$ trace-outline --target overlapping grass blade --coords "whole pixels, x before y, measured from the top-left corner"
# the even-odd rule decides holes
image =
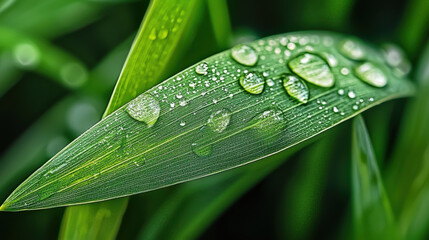
[[[40,39],[28,37],[12,29],[5,28],[0,26],[0,50],[9,52],[15,59],[15,60],[22,68],[34,70],[51,78],[66,87],[71,88],[77,88],[86,83],[88,76],[87,68],[77,59],[61,49],[54,46],[47,42]]]
[[[65,136],[76,137],[83,132],[85,127],[90,127],[88,120],[92,121],[90,116],[93,111],[101,113],[104,110],[101,108],[105,101],[97,98],[106,96],[107,91],[111,91],[117,77],[120,73],[120,64],[125,60],[128,49],[131,45],[131,41],[127,40],[111,52],[90,74],[88,85],[85,86],[84,93],[76,94],[67,97],[60,101],[24,132],[1,157],[0,166],[0,197],[7,197],[5,190],[10,191],[12,186],[17,184],[24,179],[26,175],[48,160],[52,155],[48,157],[47,150],[49,145],[58,141],[55,139],[69,139],[65,141],[72,141]],[[80,108],[80,115],[76,117],[83,117],[84,123],[77,118],[77,123],[70,123],[70,116]]]
[[[225,49],[230,47],[232,39],[232,32],[228,10],[228,8],[226,0],[207,0],[207,3],[211,21],[215,37],[216,37],[216,41],[220,49]]]
[[[145,240],[156,239],[195,239],[224,211],[241,196],[257,183],[278,167],[282,163],[297,149],[291,149],[261,161],[217,175],[185,184],[177,190],[142,229],[139,235],[139,239]]]
[[[355,235],[355,239],[398,239],[397,230],[394,222],[394,218],[388,197],[384,189],[384,186],[370,140],[363,119],[359,114],[353,121],[352,146],[352,194],[353,216]]]
[[[14,210],[35,209],[91,202],[126,196],[159,188],[209,175],[245,164],[273,154],[302,142],[340,123],[372,106],[393,98],[412,94],[413,86],[406,80],[395,75],[392,70],[385,66],[382,58],[376,50],[360,42],[366,59],[379,67],[388,80],[388,84],[381,88],[376,88],[359,79],[349,72],[360,64],[346,58],[339,53],[338,46],[350,39],[341,35],[319,32],[301,32],[270,37],[249,44],[260,58],[254,67],[244,66],[231,58],[230,52],[226,51],[204,60],[203,69],[207,63],[207,74],[195,68],[201,64],[190,67],[144,93],[135,101],[150,101],[150,112],[141,116],[148,125],[133,118],[127,112],[127,107],[141,102],[123,106],[100,122],[64,149],[17,188],[2,206],[2,210]],[[288,97],[281,83],[281,75],[292,72],[286,65],[288,61],[294,60],[294,69],[305,76],[321,69],[312,65],[305,70],[305,59],[316,58],[335,79],[335,87],[323,88],[310,85],[310,98],[306,105]],[[253,77],[256,72],[262,72],[261,76],[269,82],[263,93],[257,95],[248,93],[238,84],[241,76]],[[231,113],[225,131],[219,129],[213,115],[219,111]],[[333,58],[338,61],[330,67],[315,55],[302,54],[307,51],[329,57],[331,64]],[[262,86],[246,89],[254,93]],[[153,122],[159,108],[159,118]],[[221,127],[225,123],[221,117]]]
[[[332,153],[337,145],[336,138],[338,132],[332,132],[309,147],[298,160],[299,162],[291,182],[284,192],[281,211],[279,213],[279,225],[280,233],[284,239],[309,239],[309,235],[314,227],[320,210],[323,192],[327,178],[329,161],[332,159]]]
[[[420,87],[416,97],[411,100],[405,111],[403,123],[396,147],[392,167],[389,172],[389,181],[391,193],[395,198],[393,199],[399,214],[399,228],[403,238],[417,240],[426,239],[429,234],[428,228],[429,220],[427,205],[429,201],[429,143],[427,139],[429,132],[429,127],[427,123],[429,119],[429,43],[428,43],[417,67],[416,72],[416,79]]]
[[[107,108],[105,112],[105,116],[109,114],[142,91],[146,90],[161,80],[162,75],[174,68],[171,58],[174,53],[178,53],[180,39],[185,35],[192,35],[194,27],[198,21],[196,17],[199,13],[202,4],[200,0],[195,0],[189,1],[185,0],[177,1],[173,0],[165,1],[153,0],[151,4],[131,49]],[[61,233],[61,239],[93,239],[100,235],[104,235],[103,239],[114,239],[116,235],[120,225],[122,217],[125,211],[128,199],[123,198],[115,200],[101,203],[96,203],[81,207],[81,206],[69,207],[64,218]],[[101,211],[99,209],[109,210],[110,214],[97,219],[93,212]],[[90,228],[91,232],[81,231],[77,235],[75,227],[83,224],[84,228]]]

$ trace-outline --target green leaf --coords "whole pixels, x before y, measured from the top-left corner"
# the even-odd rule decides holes
[[[1,13],[12,5],[15,1],[16,0],[0,0],[0,13]]]
[[[286,160],[296,149],[292,149],[252,164],[213,176],[184,184],[176,191],[144,226],[140,232],[139,239],[149,240],[150,239],[195,239],[227,208],[252,187],[268,175]]]
[[[384,189],[383,182],[377,164],[370,139],[363,119],[360,115],[353,120],[352,147],[352,194],[353,216],[355,231],[355,239],[397,239],[396,228],[395,230],[394,217],[390,205],[388,197]]]
[[[118,81],[104,116],[109,114],[128,101],[130,97],[133,98],[140,92],[146,90],[161,80],[162,73],[175,68],[170,58],[175,52],[177,57],[177,53],[180,48],[179,41],[183,36],[193,35],[193,27],[198,22],[196,19],[201,6],[201,0],[195,0],[190,1],[184,0],[179,1],[173,0],[168,0],[162,1],[156,0],[151,2],[147,14],[146,14]],[[126,208],[128,198],[122,198],[122,199],[92,204],[86,207],[77,206],[68,208],[67,213],[64,217],[64,221],[61,232],[61,239],[94,239],[99,235],[103,235],[102,239],[114,239],[121,222],[122,216]],[[104,209],[109,210],[111,214],[105,215],[98,219],[91,212],[99,211],[97,209]],[[92,232],[79,231],[81,234],[76,235],[76,226],[85,226],[82,228],[89,228]],[[159,72],[153,72],[155,66]],[[114,231],[109,231],[112,229],[117,229]]]
[[[329,163],[332,158],[332,154],[338,144],[337,137],[337,132],[333,132],[321,139],[309,147],[297,161],[298,166],[294,172],[291,182],[284,191],[281,210],[279,213],[281,221],[279,226],[283,239],[309,239],[309,235],[314,227],[320,210],[323,193],[326,183]]]
[[[208,66],[206,75],[196,73],[196,68],[200,63],[181,72],[149,90],[132,102],[136,109],[130,109],[130,104],[125,105],[101,121],[65,148],[31,176],[15,190],[2,206],[2,210],[17,211],[70,205],[110,199],[152,190],[224,171],[265,157],[291,147],[316,135],[377,104],[390,99],[413,94],[413,87],[410,82],[397,76],[386,66],[377,50],[354,39],[331,33],[315,32],[301,32],[270,37],[248,44],[253,50],[246,50],[232,59],[229,50],[203,60]],[[287,96],[281,81],[283,74],[292,74],[286,63],[297,57],[301,58],[303,66],[295,70],[304,78],[315,77],[317,83],[334,78],[335,84],[333,88],[324,88],[309,84],[310,98],[307,104],[302,104]],[[382,73],[388,81],[386,87],[376,88],[355,77],[351,72],[360,64],[341,55],[338,48],[351,41],[356,49],[347,48],[340,51],[359,52],[360,57],[372,62],[379,67],[375,74],[369,73],[365,78],[376,80]],[[261,94],[250,94],[239,83],[241,77],[247,77],[246,85],[252,88],[260,84],[260,77],[267,82]],[[245,66],[239,63],[254,58],[255,53],[258,57],[255,67]],[[142,113],[143,122],[137,121],[128,114],[131,110]],[[153,122],[152,116],[159,110],[159,119],[150,127],[144,122]],[[300,56],[305,52],[312,52],[311,57],[310,65],[305,56]],[[314,75],[314,70],[322,75]],[[214,124],[207,124],[215,119]]]
[[[128,204],[123,204],[123,199],[118,199],[94,204],[88,204],[76,206],[72,208],[67,208],[65,214],[61,230],[59,239],[114,239],[119,229],[122,217]],[[86,224],[88,219],[92,220],[91,224]]]

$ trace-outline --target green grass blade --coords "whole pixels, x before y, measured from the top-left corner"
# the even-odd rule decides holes
[[[105,240],[114,239],[118,232],[122,217],[127,207],[126,200],[124,205],[123,199],[117,199],[115,200],[92,204],[88,204],[67,208],[65,213],[64,220],[63,220],[59,239],[101,239]],[[91,224],[86,224],[89,218],[92,220]]]
[[[60,36],[78,29],[98,19],[102,16],[102,11],[105,7],[105,5],[93,3],[88,1],[76,0],[64,0],[60,1],[52,0],[46,0],[35,2],[31,0],[20,0],[15,2],[13,7],[0,14],[0,22],[3,27],[5,27],[34,36],[51,39]]]
[[[164,69],[169,67],[169,62],[179,41],[186,32],[190,25],[195,24],[193,20],[195,16],[202,4],[200,0],[194,0],[188,1],[184,0],[178,1],[170,0],[166,1],[154,0],[151,4],[150,9],[146,15],[138,35],[134,43],[115,88],[104,116],[109,114],[142,92],[153,86],[153,84],[157,82],[165,76],[166,72]],[[151,41],[150,48],[145,46]]]
[[[201,74],[201,64],[190,67],[144,93],[129,105],[125,105],[101,121],[65,148],[31,176],[12,193],[2,206],[2,210],[12,210],[36,209],[105,200],[140,193],[210,175],[252,162],[283,150],[309,139],[375,105],[393,98],[410,95],[414,90],[413,85],[405,79],[397,77],[384,63],[378,51],[361,42],[365,58],[378,66],[389,81],[385,87],[376,88],[360,80],[349,72],[360,64],[341,56],[336,47],[349,38],[331,33],[300,32],[270,37],[249,44],[261,58],[254,67],[244,66],[231,59],[230,50],[220,53],[204,60],[208,67],[206,75]],[[315,71],[323,70],[327,80],[316,78],[325,85],[332,84],[329,72],[334,76],[336,83],[331,89],[309,85],[310,97],[307,104],[303,104],[287,96],[280,77],[292,71],[287,67],[287,61],[294,64],[292,68],[306,78]],[[260,72],[270,85],[259,95],[247,93],[239,84],[240,77],[249,76],[247,71]],[[308,56],[301,53],[310,50],[315,53],[332,55],[338,62],[330,68],[321,60],[303,70]],[[148,102],[151,111],[132,117],[136,101]],[[247,90],[255,93],[261,89],[259,84]],[[225,112],[230,112],[230,124],[225,123]],[[292,56],[285,57],[284,50]],[[144,122],[136,121],[141,117]]]
[[[12,5],[15,1],[16,0],[0,0],[0,14]]]
[[[154,0],[149,7],[126,61],[107,108],[104,116],[108,115],[141,92],[146,90],[161,80],[162,73],[174,68],[171,64],[171,56],[178,51],[179,40],[184,35],[192,35],[192,27],[190,30],[190,25],[195,25],[196,20],[195,17],[198,13],[202,4],[200,0],[187,1],[165,0],[167,1]],[[92,204],[85,207],[75,206],[67,209],[67,213],[64,217],[64,223],[61,232],[61,239],[94,239],[95,236],[102,234],[104,239],[114,239],[118,230],[110,231],[110,229],[118,229],[128,201],[127,197],[116,200]],[[103,216],[100,220],[96,220],[91,212],[98,211],[97,209],[106,209],[111,211],[110,215]],[[80,235],[75,235],[76,229],[74,229],[80,224],[87,228],[91,229],[91,233],[85,232]],[[111,233],[108,235],[103,235],[107,232]]]
[[[338,143],[334,142],[337,136],[331,133],[309,147],[298,160],[299,162],[291,182],[285,190],[282,203],[288,203],[283,205],[279,214],[280,224],[279,228],[284,239],[309,239],[309,235],[315,224],[318,216],[317,215],[321,206],[322,196],[327,177],[329,162],[332,158],[332,153]]]
[[[85,84],[88,78],[88,72],[84,65],[77,59],[61,49],[58,48],[43,40],[29,37],[17,31],[0,26],[0,50],[2,50],[10,52],[17,64],[24,69],[34,70],[49,77],[53,80],[57,81],[63,86],[74,89],[80,87]]]
[[[100,99],[85,96],[85,94],[79,93],[67,97],[58,102],[24,132],[8,149],[1,157],[0,166],[0,192],[1,197],[6,197],[6,191],[12,190],[11,186],[19,184],[19,181],[24,180],[26,175],[48,160],[54,153],[47,154],[48,146],[60,139],[64,139],[66,135],[76,137],[93,124],[91,117],[103,111],[102,107],[105,103]],[[98,66],[94,68],[90,75],[88,89],[83,93],[90,92],[92,96],[104,96],[113,88],[117,76],[119,76],[121,68],[120,65],[126,58],[127,52],[132,43],[127,40],[108,54],[105,58]],[[76,118],[76,114],[74,114],[79,108],[80,115]]]
[[[291,149],[282,153],[243,167],[234,169],[230,171],[207,178],[202,179],[182,185],[156,213],[142,229],[139,235],[139,239],[145,240],[156,239],[195,239],[226,209],[253,186],[274,170],[287,159],[291,155],[298,149]]]
[[[383,181],[380,174],[375,157],[372,146],[363,118],[359,115],[353,121],[352,146],[352,194],[353,216],[355,232],[355,239],[397,239],[393,213],[389,201],[388,197],[384,189]]]
[[[427,227],[429,223],[428,205],[429,199],[429,178],[428,174],[429,162],[429,144],[427,138],[429,131],[429,127],[427,123],[429,119],[429,43],[428,43],[417,67],[416,72],[416,79],[420,86],[416,97],[410,102],[405,111],[403,123],[393,160],[392,167],[389,172],[389,180],[390,191],[399,214],[399,228],[403,238],[415,240],[427,239],[429,232]]]
[[[411,56],[415,57],[419,48],[424,42],[424,37],[428,34],[429,24],[429,2],[425,0],[410,0],[404,14],[402,22],[398,30],[398,36],[399,40],[404,47]]]
[[[232,36],[232,31],[230,21],[227,4],[226,0],[207,0],[208,7],[214,33],[217,42],[220,49],[224,49],[228,48],[231,44]]]

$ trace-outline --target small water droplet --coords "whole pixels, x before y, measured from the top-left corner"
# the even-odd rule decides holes
[[[148,127],[152,127],[156,122],[159,117],[160,111],[160,107],[159,103],[154,97],[149,94],[141,94],[136,98],[129,103],[126,109],[126,110],[131,117],[139,121],[145,122],[148,126]]]
[[[353,105],[352,109],[353,107],[353,110],[358,110],[359,109],[358,105]]]
[[[272,79],[267,79],[266,81],[268,86],[272,87],[273,85],[274,87],[275,83]]]
[[[356,93],[355,95],[354,91],[349,91],[348,93],[348,97],[352,99],[354,99],[356,97]]]
[[[186,124],[186,122],[182,120],[179,125],[181,126],[185,126]]]
[[[169,33],[167,29],[161,29],[158,34],[158,38],[160,39],[164,39],[167,38],[168,34]]]
[[[339,93],[337,94],[341,96],[345,94],[345,93],[344,89],[340,89],[336,92]]]
[[[35,45],[27,43],[17,45],[14,49],[14,56],[17,62],[21,65],[25,67],[30,67],[35,65],[38,63],[40,56],[39,52]]]
[[[364,49],[362,45],[358,40],[354,39],[346,39],[340,43],[340,52],[345,56],[353,60],[360,60],[364,58],[365,56],[365,54]]]
[[[338,62],[338,60],[333,55],[328,53],[324,53],[323,55],[326,59],[330,67],[334,67],[337,66]]]
[[[155,40],[157,37],[156,28],[152,28],[151,32],[149,34],[148,38],[151,40]]]
[[[296,76],[292,75],[286,75],[283,81],[283,85],[289,95],[296,99],[300,102],[305,103],[307,103],[309,96],[309,91],[307,86],[304,81],[303,81]]]
[[[409,61],[405,56],[405,54],[401,48],[393,44],[384,44],[382,48],[383,50],[383,54],[387,63],[392,67],[399,71],[399,72],[402,76],[406,75],[410,72],[411,68],[411,65]]]
[[[204,75],[206,75],[208,72],[208,64],[204,62],[196,66],[195,70],[197,74]]]
[[[326,62],[320,57],[316,55],[308,53],[305,53],[291,60],[288,64],[291,70],[305,80],[311,83],[321,87],[331,87],[335,84],[334,76],[332,73],[330,68]]]
[[[336,107],[333,107],[333,112],[338,113],[339,111],[340,110]]]
[[[259,73],[255,73],[251,72],[244,76],[241,76],[240,79],[240,85],[248,92],[252,94],[259,94],[263,92],[265,82],[263,78]]]
[[[358,78],[367,83],[373,86],[378,87],[384,87],[387,83],[387,78],[383,71],[374,64],[370,62],[366,62],[359,65],[355,68],[355,73]]]
[[[220,133],[224,131],[227,127],[229,124],[231,116],[231,112],[227,109],[221,109],[210,115],[209,119],[207,120],[207,124],[212,131]]]
[[[231,49],[231,55],[234,60],[243,65],[248,66],[253,66],[257,63],[258,59],[258,55],[256,51],[251,47],[247,45],[241,44],[239,44]]]
[[[212,149],[211,145],[206,145],[195,142],[191,144],[192,149],[195,154],[201,157],[204,157],[210,155],[212,151]]]
[[[285,128],[286,124],[286,121],[283,115],[283,112],[276,108],[271,108],[273,109],[268,109],[254,117],[251,122],[253,124],[252,129],[255,129],[258,133],[258,135],[263,137],[266,138],[276,135]]]
[[[342,67],[340,71],[341,73],[341,74],[345,76],[349,74],[350,72],[348,68],[344,67],[343,68]]]

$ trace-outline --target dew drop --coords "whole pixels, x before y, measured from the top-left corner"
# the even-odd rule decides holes
[[[204,62],[196,66],[195,71],[198,74],[202,75],[206,75],[208,72],[208,64]]]
[[[265,138],[267,137],[271,137],[273,135],[277,135],[278,133],[279,132],[283,130],[286,125],[286,121],[283,115],[283,112],[276,108],[272,108],[274,109],[268,109],[261,113],[255,116],[252,120],[252,125],[253,123],[252,129],[255,129],[259,134],[260,135]]]
[[[283,85],[289,95],[296,99],[300,102],[303,103],[307,103],[309,96],[309,91],[307,86],[304,81],[303,81],[296,76],[292,75],[286,75],[284,79],[283,80]]]
[[[154,27],[149,34],[148,38],[151,40],[155,40],[157,37],[156,29]]]
[[[243,65],[248,66],[253,66],[257,63],[258,59],[258,55],[255,50],[251,47],[247,45],[241,44],[239,44],[231,49],[231,56],[234,60]]]
[[[384,44],[383,47],[383,54],[386,61],[390,66],[398,70],[402,76],[406,75],[410,72],[411,68],[411,65],[409,61],[405,56],[405,54],[402,49],[397,46],[393,44]]]
[[[344,89],[340,89],[336,92],[339,93],[337,94],[341,96],[345,94],[345,93]]]
[[[228,109],[221,109],[210,115],[209,119],[207,120],[207,124],[212,131],[220,133],[224,131],[227,127],[228,126],[230,121],[231,113]]]
[[[158,38],[160,39],[164,39],[167,38],[168,34],[169,33],[167,29],[161,29],[158,34]]]
[[[126,110],[131,117],[139,121],[145,122],[148,126],[149,127],[153,126],[156,122],[159,117],[160,111],[160,107],[159,103],[154,97],[149,94],[141,94],[136,98],[129,103],[126,109]]]
[[[333,107],[333,112],[338,113],[339,111],[340,110],[336,107]]]
[[[191,144],[192,149],[195,154],[201,157],[204,157],[210,155],[212,151],[212,149],[211,145],[206,145],[195,142]]]
[[[40,58],[38,49],[32,44],[27,43],[23,43],[16,46],[14,50],[14,56],[17,62],[21,65],[26,67],[30,67],[35,65],[38,63],[39,59]]]
[[[357,96],[356,95],[353,91],[349,91],[348,93],[348,97],[352,99],[353,99]]]
[[[185,126],[186,124],[186,122],[182,120],[179,125],[181,126]]]
[[[355,68],[355,74],[358,78],[367,83],[373,86],[378,87],[384,87],[387,83],[387,78],[383,71],[374,64],[370,62],[366,62],[359,65]]]
[[[340,51],[344,56],[353,60],[360,60],[364,58],[365,56],[364,50],[363,47],[359,41],[354,39],[346,39],[340,43]]]
[[[316,55],[308,53],[299,56],[291,60],[288,64],[291,70],[305,80],[311,83],[321,87],[333,87],[335,80],[330,68],[326,62],[323,59]]]
[[[252,94],[259,94],[263,92],[264,88],[264,83],[265,85],[264,79],[259,73],[255,73],[251,72],[244,76],[241,76],[240,79],[240,85],[248,92]]]

